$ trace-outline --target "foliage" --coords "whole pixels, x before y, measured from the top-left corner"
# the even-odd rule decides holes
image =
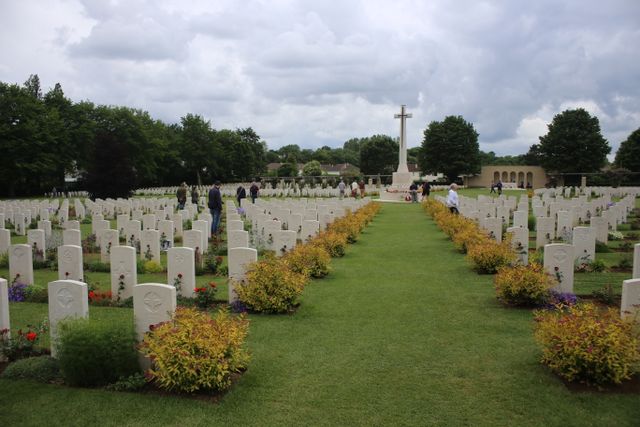
[[[346,215],[333,221],[328,227],[329,231],[338,233],[346,235],[348,243],[355,243],[357,240],[359,235],[364,227],[364,222],[359,219],[357,215],[350,213]]]
[[[516,256],[508,240],[503,241],[499,243],[491,239],[487,239],[487,241],[472,245],[468,248],[467,257],[472,263],[476,272],[483,274],[491,274],[496,273],[499,268],[505,266],[512,264],[515,260]]]
[[[99,386],[115,382],[121,377],[130,375],[138,370],[137,353],[135,347],[135,333],[131,322],[102,322],[91,319],[69,319],[58,323],[58,338],[55,344],[60,367],[65,383],[76,386]]]
[[[145,262],[144,261],[143,268],[144,273],[162,273],[164,270],[162,266],[157,261],[151,260],[149,260]]]
[[[591,295],[597,300],[603,304],[613,306],[617,304],[616,297],[612,286],[609,282],[602,287],[602,288],[592,291]]]
[[[199,287],[194,288],[194,302],[197,307],[201,309],[208,309],[214,303],[217,290],[217,285],[213,282],[209,282],[207,286]]]
[[[107,272],[107,273],[111,271],[111,267],[109,263],[104,263],[98,260],[95,260],[84,263],[83,269],[86,271],[91,272]]]
[[[20,282],[19,274],[17,274],[8,287],[8,300],[11,302],[20,302],[25,301],[26,298],[28,285],[24,283]]]
[[[154,326],[145,336],[140,350],[152,361],[152,367],[147,371],[147,376],[163,389],[191,393],[196,391],[223,390],[231,384],[231,376],[246,369],[249,357],[243,346],[248,330],[248,320],[242,316],[236,317],[223,310],[217,313],[213,319],[206,313],[194,309],[178,307],[171,320]]]
[[[576,266],[575,271],[578,272],[603,272],[606,268],[606,264],[601,259],[597,259],[591,262],[587,261],[582,262]]]
[[[620,168],[624,168],[633,172],[640,172],[640,127],[630,134],[628,138],[621,143],[615,157],[615,165]]]
[[[302,294],[307,278],[304,274],[298,273],[290,270],[282,259],[273,257],[269,257],[251,264],[248,269],[244,283],[236,283],[235,289],[240,300],[247,308],[256,312],[275,313],[284,313],[292,310],[297,302],[298,297]]]
[[[29,285],[25,290],[24,301],[28,302],[39,303],[48,303],[48,290],[47,288],[35,285]]]
[[[320,278],[326,276],[331,271],[330,264],[331,257],[323,247],[307,244],[298,245],[286,254],[284,258],[288,267],[294,272],[303,274],[309,277]]]
[[[32,380],[44,383],[49,383],[61,379],[60,372],[57,360],[49,356],[35,356],[17,360],[9,365],[2,373],[1,378],[11,379]]]
[[[376,174],[389,175],[397,169],[398,161],[398,155],[399,147],[397,142],[387,135],[374,135],[374,136],[362,139],[360,143],[360,168],[362,173],[371,175]]]
[[[618,384],[632,376],[637,371],[640,355],[638,336],[634,336],[632,323],[621,319],[617,309],[600,309],[592,303],[583,303],[561,310],[535,311],[536,328],[535,336],[543,351],[542,362],[559,375],[569,381],[578,381],[596,385],[611,383]]]
[[[322,175],[322,171],[320,162],[316,160],[312,160],[304,165],[303,170],[303,175],[306,176],[320,176]]]
[[[601,134],[599,122],[597,117],[593,117],[585,110],[580,108],[573,110],[566,110],[554,117],[552,123],[548,125],[548,131],[546,135],[540,137],[539,149],[541,165],[548,171],[582,173],[597,172],[606,164],[606,156],[611,152],[611,147]]]
[[[553,278],[546,273],[542,265],[538,264],[532,264],[527,266],[517,265],[512,267],[508,266],[499,268],[497,273],[494,278],[494,284],[497,296],[499,300],[508,305],[517,306],[538,306],[544,303],[548,299],[549,291],[555,284]]]
[[[309,242],[309,244],[321,247],[332,257],[341,257],[345,255],[346,246],[348,237],[345,234],[327,230],[320,233]]]
[[[46,319],[37,325],[27,325],[27,331],[19,329],[9,337],[10,331],[7,329],[0,330],[0,354],[11,361],[28,357],[37,356],[43,354],[44,350],[38,347],[39,342],[42,337],[48,330],[48,324]]]
[[[608,234],[608,239],[611,240],[615,241],[620,240],[624,240],[624,236],[621,232],[617,231],[609,231]]]
[[[599,241],[596,241],[595,248],[595,252],[598,253],[607,253],[612,252],[610,248],[605,244]]]
[[[430,172],[434,173],[441,172],[452,182],[457,180],[459,175],[478,173],[481,165],[478,135],[474,128],[473,124],[466,121],[460,116],[447,116],[442,122],[432,121],[425,131],[418,163],[422,172]]]
[[[116,382],[108,385],[105,388],[110,391],[127,392],[137,391],[143,388],[147,383],[146,376],[142,373],[138,372],[128,376],[119,378]]]

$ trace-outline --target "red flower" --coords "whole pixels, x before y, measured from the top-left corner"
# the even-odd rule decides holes
[[[182,279],[183,275],[180,273],[177,275],[178,279]]]
[[[96,295],[95,295],[94,291],[89,291],[88,296],[89,299],[91,299],[95,298]]]
[[[37,335],[35,332],[29,331],[26,335],[26,339],[31,342],[35,341],[37,339]]]
[[[214,282],[210,282],[209,285],[210,287],[215,288],[216,288],[216,283]]]

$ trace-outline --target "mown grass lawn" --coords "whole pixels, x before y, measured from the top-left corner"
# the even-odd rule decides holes
[[[530,310],[504,308],[495,301],[491,276],[476,275],[418,205],[385,204],[378,216],[344,258],[332,261],[333,271],[327,278],[312,282],[305,291],[300,309],[292,316],[252,315],[248,344],[253,357],[248,370],[219,403],[214,404],[176,397],[164,397],[71,388],[0,379],[0,425],[231,425],[375,425],[636,426],[640,419],[640,395],[569,391],[562,382],[538,363],[540,354],[532,335],[533,322]],[[44,304],[11,304],[12,321],[27,322],[31,316],[47,312]],[[131,310],[93,307],[90,316],[131,316]]]

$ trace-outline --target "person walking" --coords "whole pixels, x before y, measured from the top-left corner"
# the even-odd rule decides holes
[[[496,185],[497,190],[499,197],[502,193],[503,184],[501,180],[499,180]]]
[[[245,198],[246,198],[246,191],[243,185],[241,185],[237,188],[236,193],[236,198],[238,203],[238,207],[241,207],[241,200]]]
[[[363,198],[365,197],[365,183],[363,179],[361,179],[358,184],[359,189],[360,193],[360,197]]]
[[[179,210],[184,209],[187,199],[187,192],[188,188],[186,182],[183,182],[178,189],[176,193],[177,200],[178,204],[178,208]]]
[[[452,183],[446,200],[446,204],[452,214],[459,214],[459,200],[457,192],[458,187],[456,183]]]
[[[341,177],[339,184],[338,183],[339,195],[339,199],[343,199],[345,194],[346,185],[343,179]]]
[[[259,194],[259,187],[256,181],[255,180],[251,183],[250,190],[250,195],[253,203],[255,204],[255,201]]]
[[[191,189],[191,200],[192,204],[196,204],[197,206],[199,199],[199,192],[197,186],[193,185]]]
[[[354,179],[351,185],[351,193],[352,197],[357,198],[358,192],[358,184],[356,179]]]
[[[211,231],[212,235],[217,235],[218,230],[221,217],[222,205],[223,203],[221,194],[220,189],[221,184],[220,181],[216,181],[213,186],[210,190],[208,195],[209,197],[208,205],[210,212],[212,216],[212,220]]]
[[[422,199],[424,202],[425,198],[428,198],[430,194],[430,189],[431,189],[430,185],[428,181],[425,181],[422,186]]]

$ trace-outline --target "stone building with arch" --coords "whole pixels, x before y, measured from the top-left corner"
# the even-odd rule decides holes
[[[516,188],[521,185],[532,188],[543,188],[550,182],[550,178],[542,167],[538,166],[504,165],[493,165],[489,166],[482,166],[480,175],[464,176],[464,184],[468,187],[490,187],[494,183],[501,179],[504,188]]]

